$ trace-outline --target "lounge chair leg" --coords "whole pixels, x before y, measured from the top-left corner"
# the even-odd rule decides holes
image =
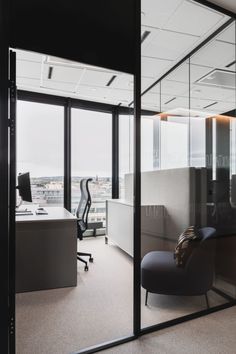
[[[148,295],[148,291],[146,290],[145,302],[145,306],[147,306]]]
[[[208,296],[206,292],[205,297],[208,310],[210,308],[209,303]]]

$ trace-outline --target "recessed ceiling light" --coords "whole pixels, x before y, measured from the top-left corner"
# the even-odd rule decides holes
[[[52,66],[49,66],[48,73],[48,79],[51,79],[52,78],[53,68]]]
[[[111,77],[106,85],[106,86],[110,86],[115,79],[116,79],[117,75],[112,75],[112,77]]]
[[[141,43],[143,43],[150,34],[152,32],[148,31],[144,31],[141,37]]]

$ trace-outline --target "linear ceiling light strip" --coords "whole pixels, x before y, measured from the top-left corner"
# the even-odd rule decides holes
[[[165,105],[171,102],[177,98],[175,97],[171,99],[164,103]]]
[[[151,32],[149,31],[144,31],[141,37],[141,43],[143,43],[149,35]]]
[[[235,64],[236,64],[236,60],[233,61],[227,65],[225,66],[228,68],[229,68]]]
[[[202,108],[205,109],[217,104],[219,102],[215,102],[213,103],[212,103],[208,105],[207,105],[204,107]]]
[[[48,75],[48,79],[51,79],[52,78],[53,68],[52,66],[49,66]]]
[[[117,76],[115,75],[113,75],[106,85],[106,86],[110,86],[113,81],[114,81]]]

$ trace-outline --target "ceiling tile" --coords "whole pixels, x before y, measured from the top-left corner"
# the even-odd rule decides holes
[[[130,103],[133,99],[133,91],[131,90],[112,89],[111,89],[110,88],[108,95],[109,98],[112,99],[118,100],[124,102]]]
[[[141,61],[141,70],[142,76],[153,78],[155,78],[159,77],[162,73],[164,74],[168,67],[169,69],[170,65],[171,67],[172,61],[153,58],[142,56]]]
[[[155,58],[159,58],[171,60],[176,60],[180,57],[183,57],[185,53],[189,51],[198,40],[198,37],[162,30],[153,29],[147,39],[143,42],[142,47],[142,55]]]
[[[199,36],[203,36],[211,30],[216,27],[216,26],[225,16],[211,9],[196,3],[190,2],[185,0],[178,8],[168,21],[164,26],[165,29]]]
[[[163,95],[162,100],[161,110],[164,111],[175,108],[184,108],[188,109],[189,107],[189,101],[188,97],[176,97],[173,101],[172,99],[174,98],[173,95],[168,97]]]
[[[36,62],[41,63],[42,61],[43,55],[38,53],[27,51],[20,50],[16,50],[16,56],[17,60],[24,60]]]
[[[207,98],[211,100],[218,101],[222,101],[226,100],[227,101],[230,96],[231,90],[218,87],[209,87],[204,85],[198,84],[194,84],[192,85],[191,86],[191,98]]]
[[[234,60],[235,60],[235,46],[231,44],[226,43],[214,40],[199,50],[191,59],[191,63],[202,65],[210,66],[216,68],[224,67],[230,63]]]
[[[124,74],[118,74],[114,80],[109,87],[112,88],[122,89],[127,90],[133,90],[133,77],[132,75]],[[112,76],[110,74],[109,78],[110,80]]]
[[[16,81],[17,87],[23,87],[21,86],[28,87],[39,87],[40,85],[40,81],[39,79],[35,79],[27,78],[17,77]]]
[[[17,60],[16,63],[16,76],[19,77],[23,77],[27,78],[38,79],[40,78],[41,70],[41,64],[36,62],[29,61],[23,60]]]
[[[218,102],[217,104],[211,107],[209,107],[209,109],[220,114],[222,114],[232,110],[235,109],[235,105],[234,103],[224,102]]]
[[[106,86],[109,81],[115,73],[109,72],[105,72],[97,70],[93,70],[85,69],[85,70],[82,76],[80,83],[84,85],[99,86]]]
[[[46,80],[48,79],[44,80],[43,81],[42,87],[54,90],[62,91],[67,92],[73,92],[75,93],[76,88],[76,84],[70,83],[60,82],[52,80]]]
[[[191,98],[191,104],[190,102],[191,108],[192,109],[200,110],[204,109],[206,108],[203,108],[215,103],[215,100],[205,99],[195,98]],[[212,109],[210,108],[214,106],[211,106],[210,106],[209,109],[210,110]]]
[[[156,81],[150,78],[141,76],[141,86],[142,92],[143,92],[153,84]],[[157,92],[157,88],[156,87],[158,86],[155,86],[154,89],[155,92]]]
[[[83,69],[79,68],[69,67],[67,66],[51,65],[53,67],[52,78],[55,81],[69,83],[78,83],[79,80],[83,72]],[[43,78],[46,79],[48,78],[48,74],[50,65],[47,64],[44,64],[43,73]]]
[[[162,94],[174,95],[174,96],[178,95],[182,95],[187,94],[188,96],[189,88],[189,84],[180,82],[172,81],[164,79],[161,84],[161,90]]]
[[[122,74],[121,74],[117,76],[117,77],[112,83],[110,87],[112,88],[128,90],[134,90],[133,77],[132,75]],[[142,92],[146,89],[152,85],[155,80],[152,78],[151,78],[143,76],[141,78],[141,90]]]
[[[222,32],[217,36],[217,40],[224,41],[233,44],[235,44],[235,23],[233,23]]]
[[[88,100],[86,99],[98,101],[100,100],[102,102],[107,101],[111,102],[112,98],[110,94],[110,90],[112,89],[106,88],[96,87],[92,87],[80,85],[78,88],[77,95],[78,98]],[[116,105],[116,100],[114,97],[114,102]]]
[[[176,9],[183,1],[184,0],[164,0],[166,1],[160,0],[142,0],[141,5],[142,16],[141,19],[143,25],[147,25],[149,26],[161,28],[166,22]]]

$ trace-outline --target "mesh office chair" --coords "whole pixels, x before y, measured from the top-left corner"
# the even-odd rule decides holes
[[[87,179],[82,179],[80,183],[81,198],[76,212],[77,220],[77,238],[80,240],[84,239],[83,238],[83,233],[87,230],[88,226],[88,215],[90,210],[91,204],[91,196],[89,190],[88,183],[93,179],[89,178]],[[90,253],[77,252],[77,259],[82,262],[86,264],[85,265],[84,271],[88,271],[88,266],[87,261],[80,257],[83,256],[88,256],[90,262],[93,262],[92,254]]]

